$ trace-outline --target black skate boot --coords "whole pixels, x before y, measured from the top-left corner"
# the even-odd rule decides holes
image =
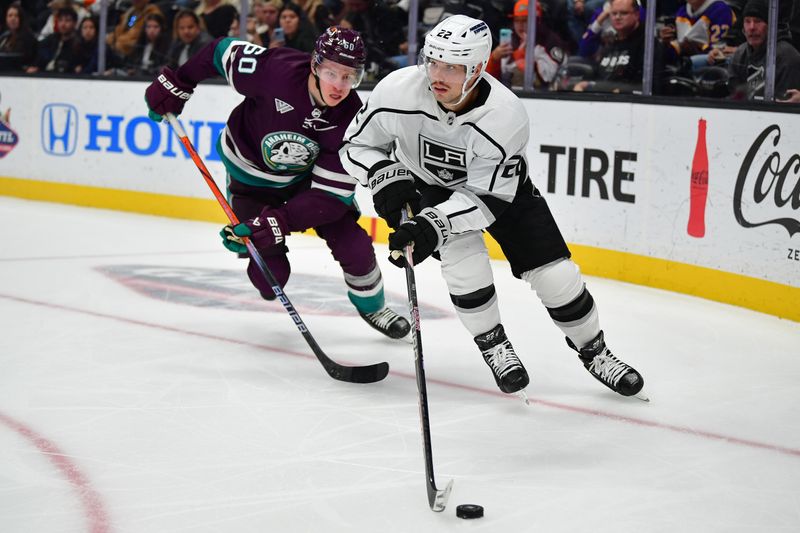
[[[634,368],[616,358],[607,347],[604,341],[604,334],[602,330],[586,347],[578,349],[568,337],[567,344],[573,349],[577,351],[584,366],[595,378],[614,391],[624,396],[630,396],[637,395],[643,387],[643,378]]]
[[[504,331],[502,324],[498,324],[495,328],[474,338],[487,364],[492,370],[498,387],[505,393],[515,393],[525,388],[529,383],[528,374],[516,354]]]
[[[373,313],[363,313],[359,312],[360,316],[372,327],[387,336],[393,339],[402,339],[408,335],[411,329],[409,322],[403,317],[399,315],[389,308],[385,307],[380,310]]]

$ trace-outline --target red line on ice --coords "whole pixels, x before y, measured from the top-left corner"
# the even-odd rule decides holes
[[[110,520],[99,495],[92,487],[90,482],[81,472],[78,466],[51,441],[40,435],[24,424],[0,412],[0,421],[4,424],[24,437],[38,449],[61,473],[73,486],[77,491],[89,521],[91,533],[108,533],[110,529],[109,524]]]
[[[800,457],[800,449],[785,447],[676,425],[657,422],[609,413],[603,411],[529,397],[529,402],[549,407],[576,413],[601,417],[645,427],[651,427],[743,446],[768,450],[778,453]],[[108,314],[8,295],[0,294],[0,298],[88,315],[146,327],[242,345],[250,346],[297,357],[316,360],[312,354],[297,352],[274,346],[257,344],[246,341],[171,327]],[[496,391],[474,387],[428,377],[428,382],[451,388],[459,389],[516,401],[521,401],[512,396]],[[415,380],[415,375],[397,371],[389,371],[393,375]],[[338,360],[343,364],[350,364],[346,361]]]

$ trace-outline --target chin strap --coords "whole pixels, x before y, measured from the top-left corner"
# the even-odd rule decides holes
[[[315,80],[315,84],[319,94],[321,100],[322,100],[323,104],[325,107],[329,107],[329,104],[325,101],[324,96],[321,90],[320,82],[319,77],[316,72],[316,69],[313,69],[312,72]]]

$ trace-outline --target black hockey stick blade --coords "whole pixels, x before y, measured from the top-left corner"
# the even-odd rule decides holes
[[[353,383],[371,383],[383,380],[388,375],[389,365],[385,362],[364,366],[347,366],[339,364],[328,357],[319,346],[300,316],[282,289],[261,255],[249,239],[243,238],[251,257],[257,265],[261,273],[270,285],[277,298],[281,303],[326,371],[333,379]],[[239,224],[238,219],[227,200],[219,188],[176,117],[168,112],[165,116],[203,177],[219,204],[232,224]]]

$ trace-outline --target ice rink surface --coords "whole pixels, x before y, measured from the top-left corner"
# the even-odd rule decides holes
[[[447,510],[434,514],[427,506],[412,345],[385,339],[365,325],[347,301],[341,272],[319,239],[300,235],[290,237],[293,276],[285,291],[328,356],[348,365],[389,361],[391,374],[378,384],[354,385],[329,379],[280,304],[259,301],[244,274],[244,264],[220,246],[217,225],[0,198],[0,223],[4,229],[0,273],[0,529],[3,533],[102,532],[137,533],[198,532],[262,533],[413,532],[798,532],[800,521],[800,323],[678,294],[596,278],[588,278],[610,349],[642,372],[651,403],[619,397],[599,384],[584,369],[527,285],[512,277],[506,263],[495,263],[495,276],[505,328],[531,375],[530,406],[500,393],[471,338],[454,315],[437,263],[430,259],[417,268],[436,475],[439,485],[456,480]],[[404,274],[385,261],[386,247],[376,246],[392,306],[407,315]],[[464,502],[484,505],[486,517],[469,522],[455,517],[455,507]]]

